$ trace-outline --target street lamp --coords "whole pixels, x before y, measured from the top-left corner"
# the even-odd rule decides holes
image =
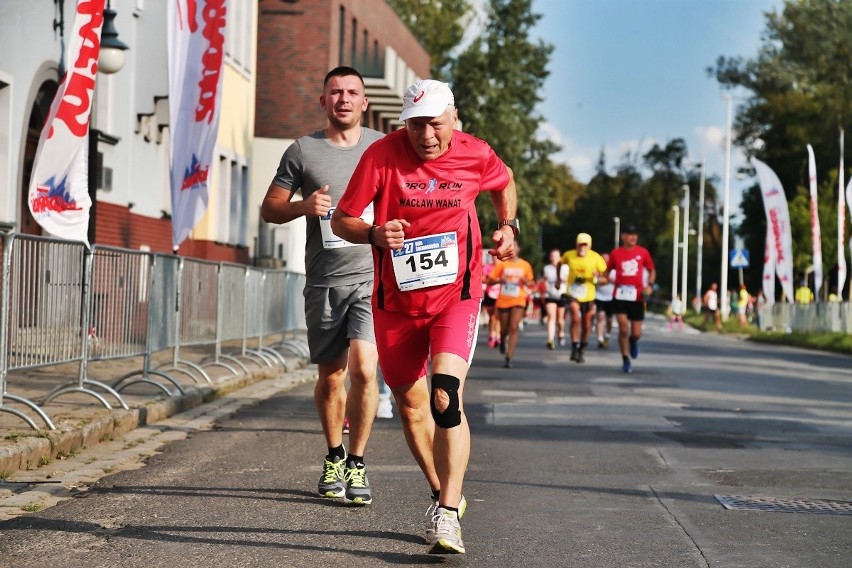
[[[129,47],[118,39],[118,33],[114,24],[116,13],[111,7],[111,2],[107,1],[107,6],[103,13],[104,20],[102,25],[100,49],[98,60],[98,72],[105,74],[114,74],[123,68],[125,61],[125,52]],[[94,110],[98,100],[96,89],[93,96],[90,116],[88,138],[88,158],[87,171],[89,188],[88,188],[91,204],[89,212],[88,237],[89,242],[94,244],[96,236],[97,196],[97,191],[100,179],[101,169],[98,157],[98,143],[103,133],[95,125],[97,114]]]
[[[107,7],[103,13],[103,24],[101,36],[100,52],[98,60],[98,70],[105,74],[112,74],[118,72],[123,66],[125,62],[125,52],[129,47],[118,39],[118,33],[114,24],[116,13],[111,7],[111,2],[107,2]]]
[[[727,118],[725,144],[724,169],[724,187],[722,242],[721,287],[720,291],[721,307],[721,317],[726,322],[730,309],[730,305],[728,293],[728,285],[729,243],[730,186],[731,137],[732,133],[732,95],[725,94],[721,97],[727,101]]]
[[[685,306],[688,297],[687,284],[688,262],[688,247],[689,217],[690,195],[690,189],[688,184],[684,184],[682,188],[685,192],[684,203],[683,232],[682,247],[683,247],[682,258],[682,269],[681,300]]]
[[[704,219],[705,176],[705,158],[702,156],[700,172],[699,197],[699,215],[697,241],[697,263],[696,286],[696,297],[701,298],[702,294],[702,277],[703,247],[704,231],[703,227]]]
[[[614,247],[618,247],[619,246],[620,234],[620,218],[618,217],[614,217],[613,219],[615,227],[615,242]]]
[[[671,296],[672,302],[674,302],[677,291],[678,270],[679,224],[679,206],[675,204],[672,208],[674,213],[673,234],[673,258],[672,279]]]

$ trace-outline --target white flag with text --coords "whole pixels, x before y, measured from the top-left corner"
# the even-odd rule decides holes
[[[815,284],[814,288],[815,296],[818,300],[823,281],[823,265],[821,241],[821,231],[818,210],[818,199],[816,169],[814,151],[809,143],[807,147],[809,158],[809,180],[810,202],[811,225],[813,257],[813,267]]]
[[[767,305],[771,305],[775,303],[775,277],[776,267],[774,251],[775,249],[774,234],[770,227],[767,228],[765,243],[764,263],[762,281],[762,287]]]
[[[173,245],[175,249],[187,238],[206,210],[208,203],[208,184],[219,125],[227,4],[227,0],[170,0],[168,17],[169,91],[172,216]]]
[[[751,161],[757,172],[766,215],[768,230],[772,231],[776,272],[788,301],[792,302],[794,298],[793,287],[793,274],[792,241],[789,213],[786,195],[779,179],[772,169],[759,160],[752,157]]]
[[[28,193],[28,204],[34,219],[45,231],[60,238],[88,243],[88,229],[91,204],[88,175],[88,140],[92,98],[95,87],[105,0],[79,0],[76,6],[73,26],[66,55],[66,72],[60,84],[41,133],[33,164]]]

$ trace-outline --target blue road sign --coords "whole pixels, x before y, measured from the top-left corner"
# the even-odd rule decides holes
[[[749,259],[749,251],[744,249],[734,249],[729,254],[729,266],[732,268],[748,268],[750,264]]]

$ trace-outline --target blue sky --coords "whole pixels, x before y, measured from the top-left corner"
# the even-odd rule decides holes
[[[541,133],[564,147],[555,160],[569,164],[578,180],[585,182],[592,176],[601,148],[605,148],[609,168],[620,162],[626,151],[644,153],[655,143],[663,144],[673,138],[685,138],[692,160],[699,163],[705,155],[708,175],[722,180],[726,107],[719,84],[704,71],[721,55],[755,58],[765,26],[764,12],[782,10],[783,0],[533,0],[533,11],[543,15],[534,32],[555,47],[539,110],[545,120]],[[742,187],[750,184],[752,180],[737,180],[732,174],[731,213],[736,215]],[[743,159],[734,148],[732,172]],[[735,92],[734,107],[739,103]]]

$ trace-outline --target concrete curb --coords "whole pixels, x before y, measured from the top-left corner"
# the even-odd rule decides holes
[[[21,435],[13,444],[0,446],[0,473],[8,475],[17,471],[33,469],[45,461],[72,454],[80,450],[120,436],[139,427],[156,423],[174,415],[204,404],[232,392],[264,380],[275,378],[279,373],[306,367],[307,361],[291,358],[287,370],[279,368],[253,370],[248,374],[225,378],[213,384],[184,386],[185,393],[166,399],[152,400],[130,410],[116,409],[104,409],[104,413],[79,427],[64,431],[41,430],[31,435]]]

